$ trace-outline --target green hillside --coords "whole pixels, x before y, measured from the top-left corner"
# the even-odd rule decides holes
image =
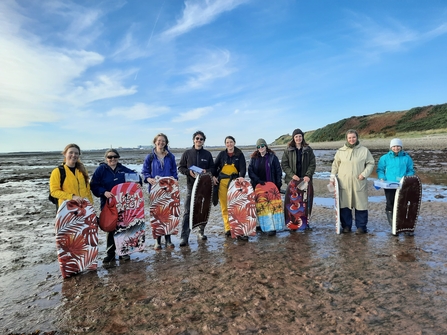
[[[358,131],[359,135],[363,138],[384,138],[396,136],[398,133],[400,137],[410,136],[417,133],[447,133],[447,103],[445,104],[433,105],[422,107],[416,107],[406,111],[401,111],[378,113],[369,115],[357,116],[346,118],[318,129],[306,132],[305,137],[307,142],[322,142],[343,140],[347,130],[354,129]],[[280,145],[288,143],[291,139],[291,135],[287,134],[279,137],[271,144]]]

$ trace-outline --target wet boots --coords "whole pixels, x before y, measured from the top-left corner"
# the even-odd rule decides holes
[[[386,214],[389,225],[392,226],[393,218],[393,211],[386,211]]]
[[[204,230],[205,226],[200,226],[199,235],[199,237],[203,240],[207,240],[207,236],[205,235],[204,234]]]
[[[165,243],[166,247],[173,248],[176,246],[171,242],[171,235],[166,235],[165,238]]]
[[[162,249],[161,244],[161,236],[157,237],[157,238],[156,242],[154,246],[154,250],[160,250]]]

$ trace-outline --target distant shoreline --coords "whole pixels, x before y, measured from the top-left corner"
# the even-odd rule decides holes
[[[424,136],[411,138],[401,138],[404,146],[404,150],[418,150],[422,149],[441,150],[447,150],[447,135],[428,135]],[[360,138],[360,143],[370,149],[374,150],[387,149],[392,138],[382,138],[364,139]],[[337,149],[343,146],[345,142],[343,141],[334,141],[330,142],[310,142],[309,144],[313,149],[322,150],[332,150]],[[51,151],[18,152],[8,152],[0,153],[0,155],[29,155],[39,153],[39,154],[60,153],[60,151],[49,150]],[[217,151],[224,150],[225,146],[205,146],[206,150]],[[182,152],[191,147],[185,148],[169,148],[174,153]],[[286,148],[286,145],[270,145],[269,147],[275,150]],[[142,150],[137,148],[120,148],[119,151],[127,151]],[[250,149],[255,149],[254,145],[250,146],[238,146],[239,148],[247,150]],[[107,150],[106,148],[102,149],[83,150],[90,152],[101,152]]]

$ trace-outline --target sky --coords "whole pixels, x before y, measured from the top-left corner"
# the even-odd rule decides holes
[[[0,5],[0,152],[62,150],[68,143],[77,143],[83,150],[151,145],[155,135],[163,131],[168,137],[170,147],[185,148],[192,145],[192,133],[201,129],[207,137],[205,146],[223,145],[226,135],[235,137],[237,145],[252,145],[260,137],[270,143],[280,136],[299,128],[306,132],[349,117],[447,103],[447,1],[384,0],[184,0],[105,0],[101,1],[81,0],[1,0]]]

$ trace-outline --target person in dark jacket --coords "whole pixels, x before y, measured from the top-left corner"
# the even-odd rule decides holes
[[[243,180],[246,174],[246,162],[245,157],[241,150],[235,146],[236,141],[233,136],[227,136],[224,141],[226,149],[219,153],[215,160],[214,167],[215,171],[214,182],[219,184],[218,193],[224,225],[225,234],[227,237],[231,236],[228,214],[227,199],[227,194],[229,182],[234,179],[239,179]]]
[[[154,148],[152,152],[146,156],[142,170],[142,174],[144,179],[144,183],[148,183],[148,193],[151,189],[151,186],[157,183],[156,177],[172,177],[177,180],[178,180],[177,168],[175,158],[175,156],[169,151],[168,146],[169,141],[167,135],[160,133],[155,136],[153,141],[154,145]],[[175,246],[171,240],[171,235],[165,235],[165,243],[166,247],[174,248]],[[154,248],[156,250],[161,250],[161,236],[158,236]]]
[[[105,153],[105,162],[100,163],[100,164],[94,172],[90,182],[92,192],[95,196],[100,198],[100,208],[102,210],[106,203],[107,199],[113,197],[111,190],[117,185],[125,182],[125,174],[128,173],[136,174],[136,172],[126,167],[119,162],[120,155],[116,149],[108,149]],[[106,232],[107,246],[107,250],[106,248],[107,255],[103,260],[104,263],[108,263],[115,260],[115,253],[116,247],[114,241],[114,232]],[[121,260],[130,260],[130,255],[125,255],[120,257]]]
[[[261,138],[256,141],[256,149],[251,155],[248,169],[248,173],[253,189],[255,189],[257,184],[264,185],[266,181],[273,182],[280,191],[282,183],[282,172],[279,160],[275,153],[268,146],[265,140]],[[276,235],[276,230],[267,232],[270,237]]]
[[[289,142],[287,147],[284,151],[281,161],[281,167],[285,174],[284,180],[287,186],[292,179],[298,181],[302,179],[305,183],[311,181],[316,168],[316,162],[314,153],[311,147],[306,142],[304,138],[304,133],[299,129],[295,129],[292,134],[292,140]]]
[[[192,190],[196,176],[194,172],[189,168],[193,165],[202,169],[203,169],[203,173],[210,172],[214,175],[214,166],[212,154],[207,150],[203,148],[206,137],[202,131],[196,131],[193,135],[193,147],[187,150],[183,153],[178,166],[178,171],[187,176],[187,194],[185,204],[184,214],[182,224],[181,242],[179,247],[183,247],[189,245],[189,237],[190,233],[189,222],[190,212],[191,196]],[[204,225],[200,227],[199,236],[202,240],[206,240],[207,236],[204,233]]]

